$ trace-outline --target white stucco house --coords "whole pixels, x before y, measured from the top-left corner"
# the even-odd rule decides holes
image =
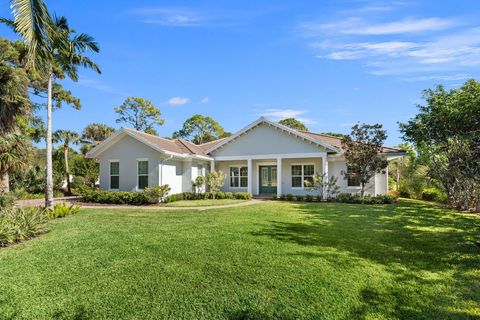
[[[211,170],[222,170],[227,176],[222,190],[233,192],[249,192],[254,195],[283,194],[303,195],[309,193],[303,183],[317,173],[337,177],[341,192],[357,193],[360,189],[358,181],[354,178],[345,179],[345,174],[348,170],[342,151],[340,138],[327,135],[295,130],[262,117],[230,137],[199,145],[180,139],[168,139],[148,134],[127,128],[122,128],[90,151],[86,157],[97,159],[100,166],[100,188],[106,190],[139,191],[148,186],[168,184],[171,188],[170,194],[192,191],[192,181],[199,175],[204,175]],[[388,193],[388,174],[377,174],[366,188],[366,193],[373,195]],[[404,155],[404,151],[394,148],[384,147],[383,156],[390,161]]]

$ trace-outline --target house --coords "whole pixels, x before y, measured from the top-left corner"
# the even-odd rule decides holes
[[[180,139],[167,139],[126,128],[122,128],[90,151],[87,157],[96,159],[100,165],[100,188],[107,190],[138,191],[150,186],[168,184],[171,188],[170,194],[192,191],[192,181],[199,175],[205,176],[210,170],[222,170],[227,177],[221,191],[240,192],[249,192],[254,195],[273,194],[288,194],[301,195],[309,193],[305,186],[305,181],[311,179],[315,173],[325,174],[337,177],[341,192],[357,193],[360,189],[358,180],[353,177],[345,179],[348,170],[343,154],[340,138],[327,135],[295,130],[262,117],[230,137],[199,145]],[[388,173],[378,173],[366,187],[365,193],[375,195],[388,193]],[[404,151],[394,148],[384,147],[382,155],[389,160],[394,160],[404,155]]]

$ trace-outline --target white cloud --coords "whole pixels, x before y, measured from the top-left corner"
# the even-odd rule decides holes
[[[164,26],[177,27],[193,27],[201,25],[205,18],[202,14],[193,10],[189,9],[181,8],[159,7],[153,8],[145,8],[137,10],[134,13],[143,17],[142,22],[149,24],[156,24]]]
[[[210,98],[209,97],[205,97],[199,101],[201,102],[199,103],[206,104],[204,103],[209,103],[210,102]]]
[[[300,116],[308,112],[304,110],[292,109],[283,109],[269,108],[271,109],[266,109],[262,112],[259,114],[262,116],[272,118],[276,121],[288,118],[294,118],[308,125],[314,124],[318,123],[315,120],[303,117]]]
[[[187,104],[190,100],[189,98],[183,97],[171,97],[167,102],[168,104],[173,105],[182,105]]]
[[[344,19],[340,22],[326,23],[307,22],[300,24],[300,29],[308,36],[321,35],[327,33],[334,33],[348,35],[384,35],[405,34],[444,30],[454,26],[458,24],[458,21],[451,19],[447,19],[435,17],[419,19],[407,18],[397,21],[370,24],[362,18],[356,17],[352,17]]]

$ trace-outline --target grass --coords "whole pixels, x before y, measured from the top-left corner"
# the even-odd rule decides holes
[[[229,199],[217,199],[215,200],[211,199],[208,199],[204,200],[186,200],[178,201],[167,203],[163,206],[172,207],[185,207],[210,206],[225,205],[238,204],[246,201],[247,200]]]
[[[480,249],[471,242],[479,237],[480,217],[446,210],[421,202],[403,201],[397,206],[365,206],[361,205],[271,202],[250,206],[202,211],[175,211],[84,209],[77,215],[53,221],[49,233],[27,242],[0,250],[0,319],[157,319],[161,318],[184,319],[474,319],[480,318]]]

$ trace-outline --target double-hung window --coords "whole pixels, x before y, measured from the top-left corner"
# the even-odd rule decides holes
[[[110,189],[114,190],[118,190],[119,188],[119,162],[117,161],[110,161]]]
[[[230,167],[230,187],[235,188],[241,187],[242,188],[246,188],[248,185],[248,168],[245,166],[240,166],[236,167]]]
[[[149,185],[148,172],[148,160],[138,160],[137,163],[138,184],[138,189],[141,190],[145,189]]]
[[[201,176],[205,175],[203,173],[203,165],[197,165],[197,176]]]
[[[306,187],[307,183],[312,182],[313,182],[314,170],[314,165],[312,164],[306,164],[302,165],[298,164],[300,165],[292,165],[291,168],[291,178],[292,188],[302,188]]]
[[[358,172],[353,167],[349,166],[347,168],[347,186],[350,187],[359,187],[360,185],[360,181],[358,176]]]

